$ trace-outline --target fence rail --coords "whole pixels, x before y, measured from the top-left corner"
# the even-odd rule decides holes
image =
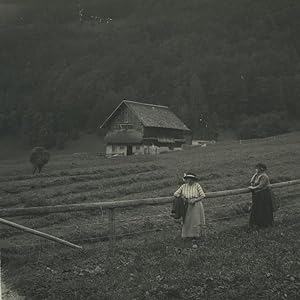
[[[49,239],[48,234],[33,232],[36,230],[29,229],[22,226],[3,219],[1,219],[3,217],[22,216],[27,215],[46,214],[66,212],[82,211],[96,209],[108,209],[108,226],[109,234],[108,236],[110,244],[110,254],[114,255],[116,239],[115,214],[115,209],[119,208],[134,207],[149,205],[161,205],[173,202],[173,197],[160,197],[158,198],[154,198],[108,202],[85,203],[65,205],[33,207],[23,208],[0,209],[0,223],[20,229]],[[206,193],[206,198],[213,198],[237,195],[249,193],[252,191],[247,188],[240,188],[242,189],[237,189]],[[300,184],[300,179],[276,183],[271,185],[272,189],[286,187]],[[51,237],[50,239],[60,242],[55,238]],[[74,247],[81,248],[80,246],[72,245]],[[68,242],[63,241],[66,245]]]
[[[63,244],[69,247],[78,249],[82,249],[82,247],[69,242],[57,237],[50,235],[34,229],[26,227],[10,221],[0,218],[0,224],[3,224],[20,230],[31,234],[35,235],[54,241],[58,243]]]
[[[171,203],[174,197],[159,197],[157,198],[152,198],[132,200],[115,201],[103,202],[83,203],[63,205],[34,207],[20,208],[0,209],[0,217],[9,217],[29,215],[43,214],[47,214],[65,212],[69,212],[89,210],[98,209],[110,209],[132,207],[142,206],[149,205],[161,205]],[[213,198],[229,196],[250,193],[251,191],[247,188],[240,188],[242,189],[224,190],[226,191],[208,192],[206,194],[206,198]],[[300,179],[271,184],[271,188],[278,188],[296,185],[300,183]]]

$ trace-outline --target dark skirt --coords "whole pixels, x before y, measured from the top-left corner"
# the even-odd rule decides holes
[[[268,227],[273,225],[273,214],[272,199],[272,195],[270,189],[266,189],[261,191],[255,192],[252,193],[252,205],[249,223],[250,223],[250,226]]]

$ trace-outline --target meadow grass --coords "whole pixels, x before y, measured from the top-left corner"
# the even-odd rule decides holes
[[[164,231],[155,232],[142,236],[136,236],[118,241],[118,251],[114,258],[107,257],[107,243],[103,242],[88,245],[83,253],[67,249],[59,246],[41,245],[34,248],[25,248],[26,252],[19,248],[4,254],[4,262],[6,273],[11,276],[14,271],[14,283],[20,293],[27,295],[27,299],[261,299],[297,299],[299,295],[299,245],[297,241],[297,233],[299,229],[299,219],[290,215],[287,220],[279,223],[271,230],[267,229],[259,232],[247,232],[245,226],[233,226],[227,225],[223,230],[210,233],[206,239],[200,241],[197,249],[193,249],[188,245],[183,243],[179,237],[178,227],[170,226]]]
[[[258,299],[297,299],[299,291],[299,275],[296,270],[300,263],[296,236],[299,229],[299,186],[276,191],[281,198],[283,206],[276,215],[275,229],[262,231],[257,234],[246,231],[247,216],[237,216],[236,205],[251,200],[249,195],[204,200],[208,222],[208,236],[195,252],[179,238],[180,226],[169,217],[170,205],[117,210],[116,216],[118,240],[116,258],[110,259],[107,255],[107,243],[99,240],[107,240],[107,213],[102,210],[9,218],[18,223],[50,233],[84,245],[85,252],[73,251],[5,227],[1,227],[1,237],[19,247],[6,250],[4,254],[4,263],[8,280],[13,278],[13,288],[29,299]],[[219,143],[205,147],[192,147],[180,152],[169,153],[156,156],[142,156],[107,159],[92,155],[81,156],[71,155],[54,155],[43,173],[32,176],[26,161],[18,165],[14,162],[6,161],[0,172],[0,207],[17,207],[148,198],[171,195],[181,185],[183,172],[192,171],[198,174],[200,182],[206,192],[246,187],[258,161],[266,163],[271,181],[276,182],[300,178],[300,135],[296,133],[271,139],[265,139],[242,143]],[[126,235],[136,231],[147,231],[146,235]],[[296,205],[290,208],[286,205]]]

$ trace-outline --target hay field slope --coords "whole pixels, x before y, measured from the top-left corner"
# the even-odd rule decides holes
[[[1,238],[5,238],[13,247],[3,251],[6,279],[18,293],[29,299],[198,299],[199,295],[204,299],[268,299],[296,299],[299,295],[299,241],[297,237],[300,216],[299,197],[300,187],[295,186],[277,191],[282,200],[282,208],[276,214],[276,225],[274,229],[254,234],[245,232],[247,217],[238,215],[234,205],[249,200],[250,195],[213,199],[205,201],[208,224],[208,235],[205,241],[200,242],[198,250],[192,251],[189,245],[184,245],[179,237],[181,227],[169,217],[170,205],[123,210],[118,210],[116,216],[117,235],[123,236],[118,239],[116,256],[112,259],[107,259],[107,213],[98,209],[90,212],[59,213],[50,215],[15,217],[9,219],[21,224],[61,237],[85,246],[85,252],[80,252],[41,240],[1,225]],[[192,171],[198,174],[203,188],[208,192],[242,187],[246,187],[253,172],[253,165],[258,162],[265,162],[272,182],[276,182],[300,178],[300,136],[298,132],[274,138],[238,143],[219,143],[205,147],[194,147],[182,151],[152,156],[143,156],[107,159],[90,154],[54,155],[42,174],[31,175],[28,161],[14,163],[8,160],[0,170],[0,208],[37,206],[144,198],[171,195],[181,183],[183,171]],[[126,235],[138,231],[146,231],[143,235]]]

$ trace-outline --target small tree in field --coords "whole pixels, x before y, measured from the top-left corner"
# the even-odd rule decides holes
[[[47,164],[50,158],[50,153],[43,147],[36,147],[32,149],[30,157],[30,161],[33,166],[33,174],[38,170],[39,174],[40,173],[43,167],[43,166]]]

